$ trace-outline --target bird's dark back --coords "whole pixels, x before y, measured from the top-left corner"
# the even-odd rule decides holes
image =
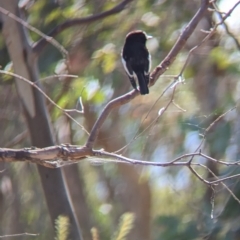
[[[145,63],[146,59],[148,59],[148,51],[144,43],[140,41],[131,41],[134,39],[130,39],[132,40],[128,42],[130,44],[125,44],[123,51],[123,56],[125,60],[129,61],[133,69],[134,70],[140,68],[143,70],[144,70],[143,65],[147,64]]]

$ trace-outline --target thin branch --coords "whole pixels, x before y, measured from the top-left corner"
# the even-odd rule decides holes
[[[198,173],[189,163],[188,169],[189,167],[189,169],[193,174],[194,175],[201,181],[206,184],[210,186],[211,184],[200,175]]]
[[[77,109],[70,109],[66,110],[62,108],[57,104],[48,96],[47,95],[43,90],[34,83],[27,79],[17,74],[12,73],[7,71],[1,70],[0,69],[0,74],[4,74],[9,75],[28,83],[30,85],[38,90],[47,100],[61,111],[69,118],[73,121],[79,126],[80,126],[83,131],[89,135],[88,131],[77,121],[70,115],[66,112],[70,112],[72,111],[83,114],[82,113],[82,111],[78,111]]]
[[[240,44],[238,40],[230,30],[228,26],[224,21],[223,24],[223,25],[225,29],[227,34],[232,38],[236,45],[236,46],[240,52]],[[218,14],[218,15],[223,22],[223,15],[222,17],[223,12],[222,14],[218,9],[216,4],[214,3],[213,5],[215,9],[215,10]],[[226,14],[225,12],[224,14]]]
[[[201,46],[214,34],[218,27],[219,26],[223,24],[225,20],[229,17],[234,10],[240,3],[240,1],[238,1],[228,12],[224,17],[222,17],[221,21],[219,23],[215,24],[215,26],[209,31],[207,36],[197,45],[190,50],[188,54],[187,58],[181,71],[179,75],[182,75],[184,71],[187,66],[190,59],[190,58],[195,51]]]
[[[46,38],[44,37],[34,44],[33,49],[34,52],[38,55],[44,48],[47,44],[49,41],[51,44],[51,39],[55,36],[68,28],[73,26],[77,26],[83,24],[88,24],[99,20],[109,16],[112,15],[116,14],[120,12],[124,9],[126,5],[133,1],[134,0],[123,0],[123,1],[111,9],[101,13],[81,18],[71,19],[64,22],[60,24],[53,29],[47,34],[49,36]]]
[[[0,12],[11,18],[24,26],[30,30],[34,32],[40,36],[43,38],[41,39],[45,39],[45,41],[49,42],[54,46],[66,57],[68,56],[68,53],[66,49],[59,43],[54,39],[53,38],[46,35],[36,28],[32,26],[25,21],[20,18],[7,10],[1,7],[0,8]]]
[[[175,93],[176,87],[178,85],[174,85],[173,91],[170,99],[167,105],[158,112],[158,116],[143,130],[140,133],[139,131],[140,127],[137,131],[133,138],[124,146],[116,151],[114,152],[117,153],[118,153],[125,149],[137,139],[144,133],[149,129],[155,125],[159,119],[169,107],[173,101]],[[146,119],[152,109],[152,107],[151,107],[143,121]],[[163,94],[160,95],[163,96]],[[158,99],[159,101],[159,98]]]
[[[192,165],[204,167],[206,169],[210,172],[212,172],[209,168],[202,164],[196,163],[193,164],[189,164],[188,168],[189,168],[192,173],[201,181],[206,184],[210,186],[217,185],[219,183],[223,184],[221,183],[224,181],[238,177],[240,177],[240,174],[232,175],[227,177],[221,178],[220,178],[215,175],[216,179],[217,177],[218,179],[213,181],[209,181],[203,178],[192,166]],[[191,161],[190,159],[189,163]]]
[[[214,161],[213,162],[221,164],[227,166],[240,166],[240,161],[229,162],[218,160],[206,155],[207,154],[204,154],[200,152],[199,155],[200,156],[201,156],[206,159],[210,161]]]
[[[103,150],[92,150],[93,155],[94,157],[103,158],[107,159],[107,162],[111,161],[113,162],[122,163],[126,163],[135,165],[154,166],[162,167],[175,166],[185,166],[189,163],[185,162],[172,162],[174,161],[168,162],[159,162],[145,161],[128,158],[114,153],[110,153]],[[183,155],[179,160],[187,157],[186,154],[184,158]]]
[[[203,137],[200,143],[194,152],[195,152],[195,153],[199,151],[200,155],[201,153],[201,148],[203,144],[205,141],[207,133],[216,125],[216,123],[220,121],[226,114],[235,109],[236,109],[236,106],[235,106],[219,116],[206,128],[203,135],[202,135]],[[208,160],[220,162],[218,163],[222,163],[222,162],[217,160],[210,157],[208,157]],[[193,156],[190,160],[191,161],[193,160]],[[192,171],[191,168],[190,170]]]
[[[220,182],[220,183],[223,187],[227,189],[227,190],[234,199],[240,204],[240,200],[238,198],[233,192],[224,182]],[[208,170],[215,178],[219,180],[219,177],[210,169],[206,166],[202,164],[199,164],[200,166]],[[214,185],[214,182],[213,183]]]
[[[23,132],[14,137],[11,141],[6,144],[5,145],[6,148],[9,148],[14,146],[18,144],[24,140],[28,135],[28,130],[24,130]]]
[[[157,103],[169,89],[173,88],[176,84],[180,83],[179,78],[178,80],[178,76],[174,76],[174,79],[164,90],[154,103],[149,110],[144,120],[147,119],[150,113]]]
[[[0,238],[9,238],[16,237],[27,236],[31,236],[35,237],[41,235],[39,234],[25,233],[21,233],[17,234],[13,234],[0,236]]]
[[[51,80],[55,78],[78,78],[78,75],[66,74],[53,74],[55,75],[50,75],[46,77],[40,79],[37,81],[42,81]]]
[[[240,174],[237,174],[233,175],[226,177],[213,181],[209,182],[212,184],[216,184],[226,180],[232,179],[238,177],[240,177]]]

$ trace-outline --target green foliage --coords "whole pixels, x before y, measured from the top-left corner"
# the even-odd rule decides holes
[[[188,65],[183,74],[186,83],[177,85],[173,101],[163,115],[156,121],[159,110],[166,107],[172,96],[172,88],[168,89],[160,99],[159,97],[180,72],[192,47],[197,46],[206,35],[197,28],[172,65],[151,88],[149,96],[139,97],[110,113],[100,132],[95,148],[103,148],[107,151],[114,152],[126,146],[120,153],[128,157],[134,157],[148,161],[167,162],[182,154],[188,154],[190,148],[195,150],[206,128],[221,114],[234,105],[239,97],[239,53],[232,44],[228,44],[231,37],[223,31],[215,33],[214,38],[204,44],[192,54]],[[145,197],[151,198],[151,209],[147,209],[155,224],[148,223],[154,240],[197,239],[210,229],[217,237],[211,239],[240,239],[235,230],[238,222],[239,203],[232,199],[229,204],[225,205],[230,194],[218,185],[216,193],[216,211],[219,217],[216,221],[210,219],[210,212],[206,205],[210,202],[207,196],[207,187],[184,168],[173,166],[167,168],[153,167],[134,168],[135,175],[131,176],[129,172],[120,172],[117,163],[106,163],[102,166],[94,167],[87,161],[79,163],[84,181],[84,193],[82,197],[91,208],[85,218],[89,218],[90,225],[95,225],[101,230],[92,229],[92,240],[107,239],[117,227],[113,240],[127,239],[130,229],[133,234],[143,229],[134,227],[134,214],[125,212],[116,228],[116,220],[122,212],[130,211],[132,207],[129,197],[136,190],[134,202]],[[162,61],[172,47],[186,25],[198,9],[200,1],[166,1],[143,0],[131,2],[123,11],[92,23],[71,27],[55,37],[69,52],[69,66],[75,65],[74,72],[68,69],[70,74],[78,74],[77,78],[60,77],[50,81],[41,81],[44,90],[61,108],[74,109],[80,96],[85,110],[83,115],[71,113],[73,117],[89,131],[107,103],[114,97],[118,97],[132,89],[121,63],[120,55],[125,36],[132,29],[142,29],[154,37],[148,46],[152,55],[152,69]],[[50,239],[51,232],[47,209],[44,202],[40,185],[34,166],[16,164],[13,171],[14,181],[12,185],[18,189],[19,202],[18,207],[24,230],[40,232],[39,239]],[[60,1],[30,1],[32,5],[25,9],[26,21],[46,34],[60,23],[70,19],[97,14],[116,5],[120,1],[76,1],[72,0]],[[21,109],[15,88],[11,86],[13,78],[2,74],[0,84],[0,129],[2,134],[0,146],[4,146],[28,128],[20,113]],[[232,112],[217,123],[211,131],[207,133],[204,143],[201,147],[201,151],[216,158],[234,160],[237,142],[235,127],[238,117],[236,112]],[[58,50],[49,44],[40,54],[39,69],[41,77],[52,76],[64,60]],[[59,124],[64,113],[47,103],[54,129],[54,134],[65,135],[65,124]],[[1,205],[0,233],[5,229],[10,229],[10,214],[14,200],[13,196],[7,195],[7,207]],[[67,239],[70,226],[69,219],[60,215],[56,221],[57,240]],[[67,137],[75,144],[84,144],[88,134],[69,120],[71,134]],[[0,36],[0,63],[3,69],[14,72],[2,35]],[[209,24],[213,22],[212,13],[208,11],[208,15],[202,23],[201,28],[207,30],[211,28]],[[225,168],[216,166],[218,172],[226,177],[233,172],[239,174],[236,166],[228,172]],[[30,137],[27,136],[13,147],[22,148],[30,145]],[[239,187],[235,180],[226,183],[239,196]],[[141,195],[141,182],[148,183],[148,190],[145,196]],[[1,178],[6,172],[0,172],[0,185],[3,196],[5,187]],[[36,41],[41,38],[37,34],[30,32],[31,41]],[[201,176],[207,177],[206,170],[196,167]],[[110,205],[109,212],[100,212],[103,205]],[[209,164],[201,158],[194,158],[195,163]],[[128,188],[134,177],[138,178],[133,188]],[[239,29],[234,29],[233,33],[239,37]],[[139,211],[145,211],[147,207],[143,205]],[[189,137],[192,133],[197,137],[193,139]],[[136,207],[145,201],[139,201]],[[82,231],[90,232],[87,228]]]

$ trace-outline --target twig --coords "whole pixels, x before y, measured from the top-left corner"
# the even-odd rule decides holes
[[[205,141],[207,133],[216,125],[216,123],[220,121],[226,114],[235,109],[236,109],[236,106],[223,113],[224,114],[222,114],[218,117],[207,127],[202,135],[203,138],[202,139],[200,143],[194,152],[195,152],[195,153],[199,151],[200,155],[201,153],[201,148],[203,144]],[[214,161],[215,159],[214,159],[210,157],[209,156],[208,160]],[[217,161],[220,163],[221,161],[215,160]],[[193,157],[192,158],[190,161],[192,161]]]
[[[210,186],[211,186],[211,184],[197,173],[197,172],[189,163],[188,169],[189,167],[189,169],[193,174],[194,175],[201,181],[206,184]]]
[[[9,148],[14,146],[19,143],[27,137],[28,133],[28,131],[26,130],[16,136],[9,142],[6,144],[5,145],[6,148]]]
[[[240,204],[240,200],[238,198],[231,190],[224,182],[220,182],[221,185],[224,186],[233,198]],[[202,164],[199,164],[200,166],[208,170],[215,178],[219,180],[219,177],[217,176],[216,175],[211,169],[206,166]],[[214,182],[213,183],[214,185]]]
[[[150,113],[154,107],[157,103],[163,96],[168,90],[175,86],[176,82],[178,84],[179,82],[177,77],[175,75],[174,79],[175,80],[171,82],[164,90],[154,103],[149,110],[144,120],[147,119]]]
[[[238,40],[234,35],[229,29],[228,25],[224,22],[223,21],[223,25],[227,33],[234,41],[236,45],[236,46],[240,52],[240,44]],[[217,7],[215,3],[213,5],[215,9],[215,10],[218,14],[218,15],[221,19],[222,21],[223,19],[223,15],[222,17],[223,12],[222,14]],[[224,13],[224,15],[225,14],[227,13]]]
[[[27,236],[31,236],[36,237],[34,236],[39,236],[40,234],[25,233],[21,233],[17,234],[12,234],[8,235],[0,236],[0,238],[7,238],[16,237]]]
[[[59,78],[63,78],[61,77],[68,78],[77,78],[78,76],[79,75],[65,74],[53,74],[55,75],[50,75],[46,77],[42,78],[35,82],[35,83],[39,81],[45,81],[49,79],[52,80],[50,79]]]
[[[142,131],[139,133],[138,134],[140,127],[137,131],[135,135],[130,141],[130,142],[125,145],[125,146],[118,150],[114,152],[116,153],[120,153],[119,152],[125,149],[132,143],[137,139],[145,132],[157,123],[158,120],[169,107],[173,101],[176,88],[177,85],[175,85],[173,89],[173,90],[170,100],[166,106],[167,107],[162,108],[162,110],[158,112],[158,116]],[[152,109],[152,107],[147,114],[147,115],[144,120],[146,119],[149,113]],[[169,87],[166,88],[168,89],[171,87],[167,88]],[[162,93],[161,96],[163,95]]]

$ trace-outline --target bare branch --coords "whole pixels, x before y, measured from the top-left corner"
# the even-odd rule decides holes
[[[223,25],[228,35],[232,38],[236,45],[236,46],[240,52],[240,44],[238,40],[234,35],[229,29],[228,25],[224,22],[223,21]]]
[[[201,181],[206,184],[208,185],[212,185],[200,175],[198,173],[190,164],[188,167],[193,174],[194,175]]]

